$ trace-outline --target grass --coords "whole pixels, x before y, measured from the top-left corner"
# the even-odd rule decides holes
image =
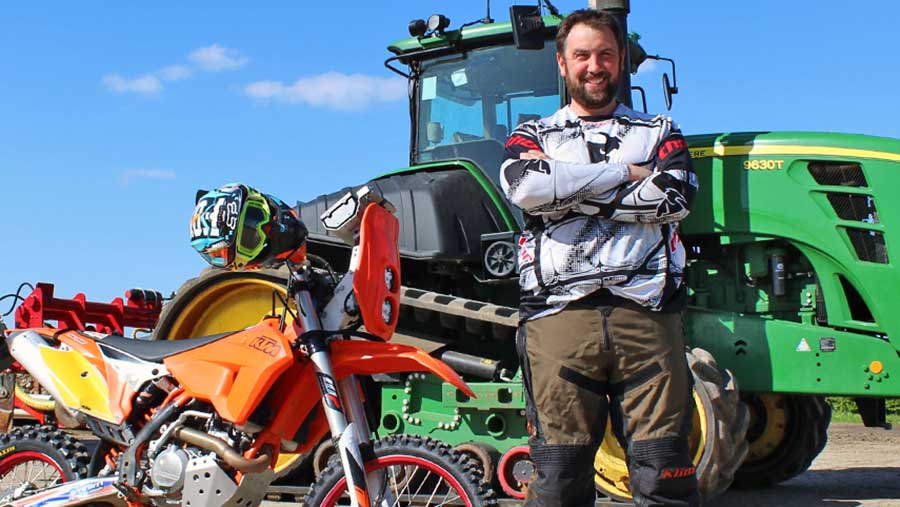
[[[862,420],[857,410],[855,403],[852,398],[842,397],[828,397],[827,400],[832,409],[832,422],[862,424]],[[900,424],[900,399],[889,399],[887,402],[887,421],[892,424]]]

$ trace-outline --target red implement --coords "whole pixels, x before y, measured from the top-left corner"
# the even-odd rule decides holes
[[[155,291],[136,289],[126,291],[125,300],[117,297],[109,303],[99,303],[87,301],[83,293],[76,294],[72,299],[54,298],[54,284],[38,283],[36,287],[15,311],[16,329],[47,327],[49,321],[56,321],[56,329],[93,330],[103,333],[123,335],[125,327],[142,328],[154,328],[162,308],[162,295]]]

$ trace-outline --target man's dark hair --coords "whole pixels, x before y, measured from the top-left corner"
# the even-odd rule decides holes
[[[623,52],[623,41],[621,27],[614,17],[606,12],[592,9],[581,9],[573,12],[567,15],[559,26],[556,38],[557,46],[557,52],[562,55],[565,55],[565,41],[571,30],[575,26],[579,24],[584,24],[596,30],[600,30],[605,27],[612,31],[615,37],[620,54]]]

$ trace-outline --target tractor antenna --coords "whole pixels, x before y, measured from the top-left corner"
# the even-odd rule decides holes
[[[555,16],[556,17],[561,17],[558,9],[552,4],[550,0],[542,0],[547,4],[547,8],[551,15]]]
[[[494,23],[494,19],[490,16],[490,0],[487,0],[487,7],[486,16],[482,19],[466,23],[460,26],[459,30],[466,27],[474,25],[479,23],[483,24],[487,24]]]

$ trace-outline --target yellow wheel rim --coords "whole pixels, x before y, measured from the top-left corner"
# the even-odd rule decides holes
[[[175,339],[210,335],[242,329],[260,322],[262,317],[272,312],[272,290],[278,290],[284,297],[286,293],[283,285],[267,280],[249,276],[244,277],[232,275],[232,276],[206,287],[183,304],[183,308],[168,331],[168,339]],[[276,475],[290,469],[299,458],[300,454],[281,453],[275,467]],[[276,312],[281,313],[284,307],[276,297]]]
[[[204,336],[242,329],[259,323],[261,318],[272,311],[272,290],[278,290],[284,297],[285,291],[282,285],[264,279],[245,277],[227,279],[208,287],[183,304],[183,308],[168,332],[168,339]],[[276,297],[276,312],[283,312],[283,306]]]
[[[765,394],[754,394],[747,404],[750,412],[750,419],[748,435],[749,449],[745,463],[752,463],[764,459],[772,454],[784,441],[787,435],[788,414],[784,398],[781,394],[769,393]]]
[[[632,498],[629,482],[629,475],[625,459],[625,453],[613,433],[610,420],[608,419],[603,440],[595,458],[595,483],[598,490],[611,498],[624,501]],[[708,429],[707,422],[707,416],[703,402],[695,389],[693,393],[695,408],[693,415],[692,431],[689,440],[689,444],[694,464],[698,464],[702,457]]]

